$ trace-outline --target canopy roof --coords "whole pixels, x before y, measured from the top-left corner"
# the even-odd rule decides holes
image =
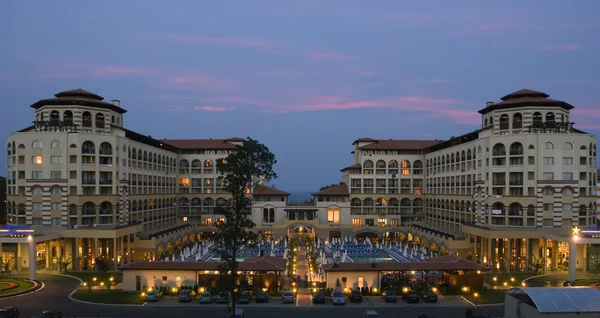
[[[511,289],[506,293],[538,309],[539,313],[575,313],[584,312],[593,313],[595,312],[600,313],[600,291],[591,287],[522,287]]]
[[[223,264],[223,262],[204,262],[160,261],[156,261],[152,262],[144,261],[138,261],[127,264],[119,269],[121,270],[179,270],[202,271],[208,270],[213,271],[219,270],[219,266]],[[285,271],[287,261],[286,259],[269,256],[262,256],[260,257],[247,258],[239,264],[239,270],[246,271]]]
[[[351,263],[347,262],[327,264],[323,266],[325,271],[437,271],[480,270],[488,270],[488,268],[465,258],[450,255],[443,256],[432,258],[424,262],[397,262],[375,263]]]

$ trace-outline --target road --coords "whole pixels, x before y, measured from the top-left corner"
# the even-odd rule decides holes
[[[34,293],[10,298],[0,299],[0,307],[11,306],[18,306],[22,317],[33,317],[39,315],[42,311],[52,309],[62,311],[65,317],[142,317],[146,318],[161,317],[182,317],[194,314],[199,314],[217,318],[222,317],[227,317],[227,311],[222,307],[206,307],[192,306],[188,307],[130,306],[106,305],[93,305],[76,302],[69,299],[68,295],[79,286],[79,281],[68,277],[53,275],[38,275],[38,279],[46,284],[44,288]],[[411,318],[423,313],[432,314],[438,317],[464,317],[466,307],[436,307],[434,303],[431,307],[391,307],[371,308],[349,307],[255,307],[245,309],[246,317],[270,317],[303,318],[316,315],[320,317],[337,318],[355,318],[363,317],[364,310],[375,309],[382,318],[389,317],[404,317]],[[502,316],[503,306],[488,306],[484,309],[493,316]]]

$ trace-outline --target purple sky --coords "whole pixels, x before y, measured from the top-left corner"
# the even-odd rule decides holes
[[[29,104],[63,90],[82,88],[100,94],[109,100],[117,98],[128,112],[124,124],[132,130],[158,138],[221,138],[250,136],[266,144],[276,154],[279,179],[272,183],[287,191],[311,191],[340,180],[340,169],[352,163],[352,142],[359,137],[406,139],[445,139],[479,128],[479,111],[488,100],[498,101],[501,96],[522,88],[540,90],[574,105],[572,118],[578,128],[597,134],[600,130],[600,37],[600,1],[502,1],[492,2],[468,1],[407,2],[401,1],[262,1],[238,2],[200,1],[128,1],[53,1],[14,1],[0,5],[0,104],[4,112],[0,120],[0,131],[4,136],[30,124],[34,116]],[[0,156],[0,164],[5,165],[5,156]]]

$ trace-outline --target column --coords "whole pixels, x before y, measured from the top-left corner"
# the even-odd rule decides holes
[[[3,249],[2,242],[0,242],[0,265],[3,264]]]
[[[576,255],[577,245],[576,243],[572,241],[573,242],[569,242],[569,263],[568,276],[568,280],[572,282],[575,281],[576,277]]]
[[[511,258],[512,254],[511,249],[511,239],[509,238],[507,238],[507,243],[505,247],[506,263],[506,272],[509,273],[511,269]]]
[[[36,279],[36,246],[35,242],[33,238],[30,238],[29,241],[29,279],[33,281],[34,280]]]
[[[543,241],[543,246],[542,253],[544,268],[543,273],[546,274],[547,272],[547,261],[548,257],[547,254],[548,248],[547,246],[548,240],[544,238],[539,240],[542,241]]]
[[[45,247],[46,265],[46,269],[49,269],[51,264],[51,259],[52,255],[51,250],[51,243],[50,241],[46,241],[45,243]]]
[[[92,256],[94,260],[94,264],[95,262],[96,257],[97,259],[98,251],[98,238],[94,238],[94,245],[92,250],[93,250]]]
[[[488,267],[492,270],[494,270],[493,266],[492,255],[492,240],[491,238],[487,238],[488,243],[487,256],[487,261]]]
[[[584,244],[583,247],[583,272],[586,273],[587,273],[588,261],[587,248],[587,244]],[[1,254],[1,250],[0,248],[0,252]]]
[[[118,258],[117,241],[117,237],[113,238],[113,251],[112,249],[113,259],[114,269],[117,270],[118,266]]]
[[[524,258],[525,263],[525,267],[524,271],[528,271],[530,266],[529,262],[530,258],[530,250],[529,245],[530,243],[529,238],[526,238],[525,241],[525,260]]]
[[[21,243],[17,243],[17,252],[15,262],[16,272],[19,273],[20,273],[22,265],[22,252]]]
[[[120,259],[120,265],[122,266],[124,265],[125,257],[125,245],[124,236],[121,236],[120,241],[121,246],[120,249],[121,258]]]
[[[483,264],[484,255],[484,237],[482,236],[480,236],[480,256],[481,264]]]
[[[74,254],[73,252],[71,260],[72,262],[72,268],[77,271],[81,270],[80,269],[80,265],[79,248],[79,240],[76,236],[73,240]]]

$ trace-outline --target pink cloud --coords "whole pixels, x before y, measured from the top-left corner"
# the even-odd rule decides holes
[[[175,34],[163,34],[158,37],[179,42],[190,43],[211,44],[231,46],[237,46],[253,48],[265,48],[271,46],[271,43],[265,40],[253,38],[227,37],[209,37],[189,35]]]
[[[92,75],[98,77],[109,77],[114,76],[127,75],[146,76],[155,73],[153,69],[130,66],[103,65],[100,66],[96,66],[92,71]]]
[[[205,111],[221,112],[224,111],[229,111],[234,109],[226,107],[218,106],[197,106],[193,108],[196,110]]]
[[[581,46],[577,44],[565,44],[561,45],[555,45],[543,46],[539,47],[541,50],[546,51],[576,51],[581,49]]]
[[[455,83],[457,82],[448,79],[438,78],[414,78],[409,80],[412,82],[431,83]]]
[[[592,109],[583,109],[577,108],[572,110],[571,113],[572,113],[578,116],[589,117],[600,117],[600,107],[596,107]]]
[[[356,59],[355,57],[349,56],[343,54],[332,52],[308,52],[308,57],[313,60],[333,60],[340,61]]]
[[[477,125],[481,124],[481,115],[477,111],[473,110],[468,110],[470,111],[465,110],[449,109],[439,109],[443,114],[454,119],[456,123],[463,124]]]
[[[82,76],[81,74],[71,73],[62,73],[58,72],[60,73],[51,73],[37,74],[32,76],[33,78],[38,79],[68,79],[81,78]]]
[[[159,79],[157,85],[162,88],[178,90],[191,91],[228,91],[233,89],[235,85],[231,81],[213,75],[201,73],[187,73],[189,74],[173,75]]]

